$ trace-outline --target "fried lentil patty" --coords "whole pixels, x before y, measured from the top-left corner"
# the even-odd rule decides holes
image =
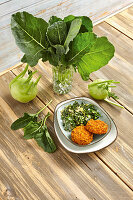
[[[73,129],[71,133],[71,137],[72,141],[80,145],[86,145],[90,143],[93,139],[93,134],[86,130],[85,127],[86,126],[77,126],[77,127]]]
[[[92,119],[88,121],[85,127],[86,130],[94,134],[105,134],[106,133],[108,129],[108,125],[103,121],[99,120],[94,120]]]

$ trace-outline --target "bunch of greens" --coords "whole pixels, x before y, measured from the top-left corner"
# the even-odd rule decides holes
[[[37,120],[38,116],[51,102],[51,100],[49,103],[38,112],[35,114],[24,113],[24,116],[18,119],[14,122],[12,123],[11,128],[13,130],[17,130],[21,128],[23,128],[24,132],[24,137],[26,140],[34,138],[39,146],[43,148],[45,152],[51,153],[55,151],[56,149],[56,147],[48,131],[46,124],[46,119],[50,116],[49,112],[43,119],[38,122]]]
[[[61,117],[64,129],[64,130],[69,131],[70,131],[76,127],[82,124],[82,125],[86,125],[88,120],[93,119],[95,120],[99,118],[100,115],[95,106],[91,104],[85,104],[83,101],[80,105],[76,100],[71,106],[71,104],[64,108],[61,113]]]
[[[111,92],[111,88],[113,87],[117,87],[116,86],[111,84],[116,84],[121,82],[117,82],[113,80],[107,80],[107,81],[103,79],[97,79],[88,85],[89,93],[94,99],[99,100],[104,100],[109,103],[122,108],[124,107],[120,105],[113,102],[108,99],[108,98],[112,98],[111,97],[116,100],[118,99],[118,98],[115,93]]]
[[[25,68],[18,76],[17,76],[10,82],[9,87],[12,97],[18,101],[24,103],[26,103],[32,100],[36,97],[37,93],[37,85],[41,77],[40,75],[35,82],[31,80],[33,76],[37,71],[32,72],[31,70],[28,70],[28,66],[27,64]],[[28,71],[28,78],[24,77],[27,71],[27,69]]]
[[[83,80],[88,80],[90,73],[99,69],[103,66],[107,64],[114,55],[114,46],[110,43],[106,37],[97,37],[93,32],[93,27],[92,22],[89,17],[83,16],[78,16],[78,17],[71,15],[68,16],[63,19],[53,16],[49,19],[48,24],[43,18],[37,18],[30,14],[26,12],[18,12],[12,15],[11,22],[11,28],[17,44],[24,54],[24,55],[21,61],[27,63],[31,66],[35,66],[40,58],[42,58],[42,61],[49,61],[51,65],[58,66],[67,66],[72,65],[80,74]]]

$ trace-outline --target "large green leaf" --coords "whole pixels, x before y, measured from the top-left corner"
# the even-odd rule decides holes
[[[24,127],[24,138],[28,140],[29,139],[35,138],[34,137],[34,135],[38,133],[41,128],[41,124],[40,124],[37,122],[30,121],[28,125]]]
[[[46,126],[47,125],[44,125],[40,132],[36,134],[35,134],[34,138],[39,146],[43,148],[45,152],[52,153],[56,150],[56,146],[53,140],[50,135]]]
[[[57,55],[62,56],[64,53],[65,55],[65,49],[63,45],[54,45],[54,46],[56,49],[56,53]]]
[[[67,37],[65,41],[64,46],[66,50],[66,54],[69,50],[69,43],[75,38],[79,31],[82,23],[82,20],[80,19],[76,19],[72,21],[70,27]]]
[[[46,21],[40,18],[37,18],[30,14],[26,12],[19,12],[17,13],[12,15],[11,22],[11,26],[12,32],[15,38],[17,44],[22,51],[23,53],[24,51],[25,55],[22,60],[23,61],[28,63],[29,65],[34,66],[36,65],[38,61],[42,56],[42,53],[44,56],[48,45],[46,38],[46,33],[48,25]]]
[[[65,22],[61,21],[58,21],[52,24],[52,25],[48,27],[47,32],[47,36],[50,43],[52,45],[61,44],[59,45],[64,44],[67,34],[67,27]]]
[[[37,119],[36,115],[32,114],[24,113],[24,116],[18,119],[12,123],[11,128],[13,130],[17,130],[21,128],[23,128],[28,125],[29,122],[32,121],[36,122],[37,120]]]
[[[93,26],[92,22],[90,18],[86,16],[76,16],[70,15],[64,18],[64,22],[66,22],[68,29],[70,26],[72,21],[76,19],[81,19],[82,20],[82,24],[80,30],[80,32],[84,33],[85,32],[92,32]]]
[[[56,22],[61,21],[62,21],[62,19],[55,16],[51,16],[53,17],[50,17],[49,22],[48,21],[49,25],[51,25]]]
[[[70,50],[67,55],[68,56],[66,56],[69,63],[69,64],[73,64],[78,62],[83,55],[84,55],[89,52],[89,51],[91,47],[95,42],[96,40],[96,35],[94,33],[90,32],[84,32],[86,33],[82,33],[78,34],[71,44],[70,49]]]
[[[77,65],[78,69],[78,70],[80,74],[83,79],[84,80],[88,80],[89,78],[90,73],[96,71],[102,67],[103,66],[105,66],[114,55],[115,50],[113,45],[110,43],[106,37],[99,37],[101,38],[97,38],[95,43],[94,44],[91,48],[88,54],[87,52],[80,60]]]

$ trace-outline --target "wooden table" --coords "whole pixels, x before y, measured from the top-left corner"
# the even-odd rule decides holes
[[[132,22],[133,7],[132,7],[96,26],[94,30],[99,36],[103,35],[107,36],[114,45],[116,49],[115,56],[108,65],[102,68],[98,71],[92,74],[88,82],[83,81],[78,74],[74,74],[73,89],[69,94],[59,96],[53,93],[52,84],[52,75],[51,66],[47,63],[43,63],[40,61],[36,67],[38,70],[38,74],[43,74],[39,84],[38,88],[39,90],[38,95],[32,102],[25,104],[20,103],[14,100],[11,96],[8,87],[9,82],[24,68],[20,63],[18,67],[7,72],[0,77],[0,196],[1,200],[49,200],[53,199],[70,200],[112,200],[116,199],[123,200],[129,200],[133,199],[133,148],[133,86],[133,20]],[[55,106],[61,101],[75,97],[84,96],[89,97],[87,86],[89,82],[97,78],[112,79],[122,82],[117,87],[115,91],[119,98],[118,102],[126,108],[122,109],[110,105],[105,102],[98,102],[111,116],[114,120],[118,129],[118,138],[112,145],[98,152],[89,154],[74,154],[67,151],[62,147],[55,135],[53,124],[53,114]],[[49,111],[52,115],[47,121],[48,128],[58,148],[56,152],[52,154],[45,153],[41,148],[39,148],[35,141],[31,140],[27,141],[23,139],[23,131],[12,131],[10,128],[11,123],[19,117],[23,115],[23,112],[29,112],[34,113],[46,104],[51,98],[53,101],[49,107],[42,113],[45,114]]]

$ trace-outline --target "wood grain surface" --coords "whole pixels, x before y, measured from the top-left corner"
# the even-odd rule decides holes
[[[72,91],[64,95],[60,95],[54,94],[52,86],[52,67],[48,62],[44,63],[41,60],[35,68],[39,72],[34,76],[35,80],[40,73],[42,75],[38,87],[38,95],[32,102],[25,104],[19,103],[12,98],[9,91],[8,85],[11,80],[23,70],[24,66],[20,63],[11,70],[7,72],[0,77],[0,164],[0,200],[57,200],[117,200],[133,200],[133,136],[132,132],[133,126],[133,64],[132,56],[133,52],[133,42],[129,33],[124,33],[124,24],[121,23],[121,27],[119,32],[119,27],[114,27],[107,22],[104,22],[94,27],[94,31],[100,36],[105,34],[114,45],[116,50],[114,58],[110,61],[108,65],[91,74],[89,81],[85,82],[81,78],[76,72],[74,75]],[[121,109],[108,104],[102,101],[97,101],[110,115],[114,120],[118,129],[118,136],[116,141],[110,146],[95,153],[87,154],[74,154],[67,151],[60,144],[55,134],[53,124],[53,115],[55,107],[59,102],[70,98],[83,96],[90,97],[88,91],[87,87],[90,82],[96,78],[113,79],[120,82],[115,91],[119,98],[118,102],[126,108]],[[48,129],[57,146],[57,151],[52,154],[45,153],[36,143],[34,140],[23,140],[23,130],[13,131],[10,128],[11,123],[26,112],[35,113],[51,99],[54,101],[48,107],[40,116],[41,117],[49,111],[51,115],[47,122]],[[126,15],[128,21],[132,19]],[[131,12],[127,10],[125,13]],[[113,17],[117,18],[117,15]]]
[[[132,159],[133,155],[132,150],[132,142],[133,138],[132,131],[132,125],[133,121],[132,114],[128,112],[128,111],[124,109],[120,109],[107,104],[107,103],[98,102],[111,116],[115,121],[119,132],[120,143],[118,138],[114,145],[113,143],[107,150],[101,150],[98,154],[103,161],[103,158],[105,162],[108,163],[108,161],[113,168],[112,170],[116,172],[119,176],[120,175],[124,182],[126,182],[131,188],[133,184],[132,163]],[[88,93],[88,87],[87,87],[89,82],[85,82],[80,78],[79,74],[75,74],[74,78],[72,91],[68,94],[64,95],[58,95],[54,94],[52,86],[52,70],[51,66],[47,63],[45,63],[45,64],[40,61],[38,66],[35,68],[39,71],[37,72],[42,75],[42,77],[39,83],[39,90],[38,94],[39,100],[40,98],[42,102],[48,101],[53,98],[53,103],[49,105],[50,110],[54,111],[55,107],[58,103],[58,102],[75,97],[84,96],[90,97]],[[20,67],[13,70],[14,75],[15,74],[19,74],[23,68],[24,67]],[[124,126],[125,125],[120,123],[126,119],[124,118],[128,118],[127,124],[126,125],[128,126]],[[119,150],[119,147],[123,148],[126,153],[124,154],[122,150],[120,149],[118,153],[117,150],[117,146]],[[125,139],[124,135],[125,131],[127,133],[127,137]],[[129,165],[130,166],[128,172],[127,169],[127,165]],[[129,161],[126,155],[126,154],[129,155]],[[37,78],[37,75],[34,75],[35,79]],[[121,128],[122,124],[123,125],[122,130]],[[104,153],[104,156],[102,156],[102,153]],[[127,145],[128,143],[128,147],[127,149]]]
[[[130,188],[122,181],[118,177],[113,171],[106,166],[96,154],[92,154],[86,155],[86,160],[83,156],[70,153],[63,149],[55,137],[53,126],[53,115],[48,120],[48,125],[50,132],[54,139],[59,149],[53,154],[47,154],[40,148],[36,144],[34,140],[26,141],[22,138],[22,131],[17,131],[15,132],[10,130],[10,124],[18,117],[22,116],[22,112],[36,112],[39,108],[43,107],[43,103],[37,98],[29,104],[21,104],[12,99],[9,93],[8,84],[13,77],[13,73],[9,72],[0,78],[0,92],[1,118],[0,116],[1,124],[5,124],[1,128],[1,157],[0,165],[1,173],[1,198],[5,198],[9,196],[20,199],[41,199],[42,197],[46,199],[114,199],[120,197],[124,199],[130,199],[132,195]],[[51,111],[56,103],[55,98],[53,98],[53,103],[51,106]],[[47,100],[45,97],[45,104],[52,98],[47,95]],[[51,88],[51,84],[49,81],[48,84]],[[47,85],[43,90],[45,92]],[[46,114],[47,110],[43,113]]]
[[[131,8],[127,9],[120,13],[108,19],[106,19],[106,22],[120,31],[120,32],[124,33],[124,34],[132,39],[133,39],[133,33],[132,29],[133,25],[133,7],[129,7]]]

